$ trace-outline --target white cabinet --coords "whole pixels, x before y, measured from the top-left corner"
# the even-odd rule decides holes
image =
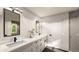
[[[45,43],[46,37],[44,37],[42,38],[37,40],[29,43],[25,45],[14,50],[11,52],[39,52],[43,51],[43,50],[45,47]]]

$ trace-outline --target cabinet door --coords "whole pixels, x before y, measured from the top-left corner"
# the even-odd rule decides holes
[[[41,50],[41,41],[39,40],[37,44],[37,51],[40,52]]]
[[[34,43],[30,46],[31,52],[36,52],[36,48],[34,47],[38,46],[33,42]]]
[[[30,44],[27,44],[23,46],[13,50],[10,52],[31,52],[32,48],[31,50],[32,47],[30,47],[34,44],[32,43],[28,43]]]
[[[40,49],[41,47],[40,51],[44,51],[43,50],[45,47],[45,40],[42,39],[40,42],[41,44],[40,45]]]
[[[34,52],[39,52],[40,50],[39,44],[40,44],[39,40],[37,41],[35,41],[33,45],[33,48]]]
[[[26,48],[21,51],[23,52],[32,52],[34,50],[32,48],[33,44],[34,43],[29,43],[28,45],[24,46]]]

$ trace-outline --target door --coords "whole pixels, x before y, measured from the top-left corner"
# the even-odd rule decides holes
[[[69,38],[70,42],[70,51],[77,52],[79,52],[79,10],[71,12],[70,11],[69,17],[70,15],[70,20],[69,18],[70,22],[70,32],[69,30],[70,36],[70,40]]]

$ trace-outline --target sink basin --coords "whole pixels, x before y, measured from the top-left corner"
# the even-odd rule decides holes
[[[9,47],[12,47],[20,45],[26,42],[27,41],[21,40],[23,41],[18,41],[14,43],[10,43],[6,45]]]

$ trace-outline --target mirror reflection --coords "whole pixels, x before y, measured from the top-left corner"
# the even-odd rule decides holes
[[[10,36],[19,35],[20,33],[20,14],[16,13],[16,12],[5,9],[4,10],[4,36]]]

